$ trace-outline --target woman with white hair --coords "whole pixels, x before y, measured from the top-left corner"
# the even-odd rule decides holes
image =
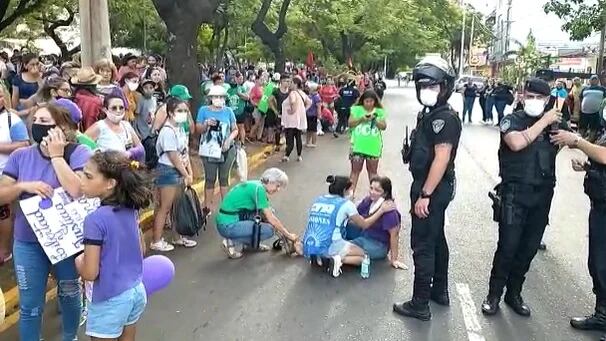
[[[288,182],[288,177],[285,172],[277,168],[271,168],[264,171],[259,180],[243,182],[233,187],[224,198],[216,218],[216,224],[219,234],[223,237],[222,246],[228,257],[232,259],[243,257],[242,251],[244,248],[259,251],[269,251],[269,247],[259,242],[271,238],[275,232],[279,235],[283,246],[292,248],[297,235],[289,232],[275,215],[270,205],[269,197],[287,186]]]

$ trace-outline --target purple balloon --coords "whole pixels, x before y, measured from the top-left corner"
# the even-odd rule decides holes
[[[154,255],[143,259],[143,283],[148,297],[152,295],[156,292],[168,286],[174,277],[175,273],[175,268],[173,263],[168,257],[160,255]]]

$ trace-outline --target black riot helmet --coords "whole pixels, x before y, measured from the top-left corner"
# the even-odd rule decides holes
[[[440,91],[438,97],[437,102],[434,106],[446,104],[454,90],[455,78],[455,73],[453,69],[447,61],[437,56],[429,56],[424,58],[417,64],[413,70],[413,79],[415,83],[418,101],[423,104],[420,98],[420,91],[422,87],[425,87],[440,84]]]

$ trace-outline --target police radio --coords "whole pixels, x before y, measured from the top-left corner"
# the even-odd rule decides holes
[[[411,149],[409,141],[409,133],[408,126],[406,126],[406,130],[405,137],[403,144],[403,147],[401,151],[403,163],[406,164],[410,163]]]

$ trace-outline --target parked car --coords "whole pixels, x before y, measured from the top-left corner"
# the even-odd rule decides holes
[[[455,84],[455,90],[458,92],[462,92],[464,88],[464,86],[468,81],[471,77],[472,82],[478,87],[478,90],[481,90],[484,86],[484,78],[477,76],[468,75],[464,75],[457,79],[457,80]]]

